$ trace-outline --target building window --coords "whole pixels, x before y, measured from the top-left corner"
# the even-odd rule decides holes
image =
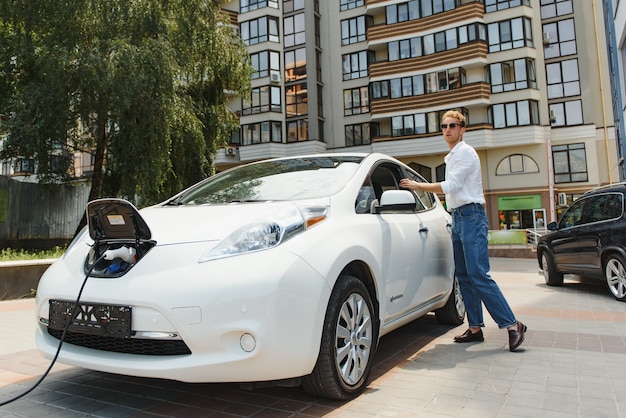
[[[580,125],[583,124],[582,105],[582,100],[575,100],[559,103],[549,104],[551,119],[554,117],[553,121],[550,125],[554,127]]]
[[[379,136],[379,125],[376,123],[365,123],[359,124],[349,125],[345,126],[345,146],[355,146],[371,144],[372,138]]]
[[[538,103],[535,101],[525,100],[522,101],[498,104],[491,106],[489,114],[490,120],[494,128],[505,128],[513,126],[522,126],[539,124],[539,120]]]
[[[285,52],[284,58],[285,66],[285,81],[288,82],[299,81],[307,78],[306,67],[306,48],[301,48]]]
[[[308,141],[308,119],[299,119],[301,120],[289,121],[286,122],[287,128],[287,142],[293,142]]]
[[[281,102],[280,87],[276,86],[262,86],[257,88],[253,88],[251,92],[251,96],[249,101],[243,101],[242,108],[242,115],[248,115],[269,112],[281,112]]]
[[[574,19],[567,19],[556,22],[545,24],[543,26],[543,31],[547,36],[547,44],[544,45],[544,56],[546,59],[576,54],[577,50],[574,23]]]
[[[446,112],[443,111],[439,112],[421,113],[392,117],[392,136],[401,136],[438,133],[440,132],[440,124],[441,116]]]
[[[278,143],[282,143],[282,127],[281,122],[273,121],[265,121],[259,123],[243,125],[241,130],[243,139],[243,145],[250,145],[254,144],[275,142]]]
[[[387,45],[388,59],[390,61],[413,58],[453,49],[472,41],[481,40],[486,40],[486,28],[484,24],[475,23],[468,25],[450,29],[421,37],[416,37],[389,42]]]
[[[295,15],[284,18],[284,46],[287,47],[304,44],[305,42],[305,13],[300,13]]]
[[[536,79],[535,61],[533,59],[523,58],[514,60],[496,63],[489,65],[489,74],[492,93],[497,93],[530,88],[537,88]]]
[[[547,19],[573,13],[573,9],[572,0],[541,0],[540,3],[541,19]]]
[[[255,71],[250,78],[254,79],[268,76],[270,70],[280,71],[280,62],[279,53],[275,51],[260,51],[262,52],[251,54],[250,56],[252,65]]]
[[[344,115],[346,116],[367,113],[369,112],[369,90],[367,86],[364,86],[359,88],[344,90]]]
[[[248,45],[253,45],[262,42],[280,42],[279,35],[279,26],[277,18],[264,16],[256,19],[240,23],[240,29],[242,40]]]
[[[283,3],[283,11],[284,13],[288,13],[294,11],[304,9],[304,1],[306,0],[284,0]]]
[[[269,7],[277,9],[279,8],[277,0],[240,0],[240,13],[244,13],[266,7]]]
[[[496,175],[509,175],[529,173],[538,173],[539,169],[538,165],[530,156],[522,154],[513,154],[506,157],[499,162],[496,168]]]
[[[349,54],[342,55],[342,64],[343,80],[348,80],[360,78],[368,76],[368,65],[375,60],[375,53],[372,51],[362,51]]]
[[[532,30],[531,19],[524,17],[523,17],[488,24],[489,52],[495,52],[513,49],[523,47],[533,47],[532,36]]]
[[[286,97],[285,101],[286,105],[286,113],[287,117],[295,117],[309,114],[308,113],[308,95],[306,82],[284,87],[286,90]]]
[[[341,11],[348,10],[359,7],[363,6],[365,2],[364,0],[340,0],[340,9]]]
[[[558,98],[572,96],[577,96],[581,94],[578,67],[578,59],[573,59],[549,64],[546,64],[546,73],[548,88],[548,99]]]
[[[445,181],[445,172],[446,166],[445,164],[441,164],[435,168],[436,180],[434,181],[439,182]]]
[[[35,164],[34,159],[26,158],[16,158],[13,163],[13,170],[15,174],[31,174],[35,172]]]
[[[494,12],[523,5],[531,7],[530,0],[485,0],[485,9],[486,13]]]
[[[588,181],[585,147],[583,143],[566,145],[553,146],[552,149],[554,168],[554,177],[555,183],[581,182]]]
[[[343,20],[341,22],[341,27],[342,45],[346,45],[366,41],[367,28],[372,25],[372,18],[368,16],[360,16],[355,18]]]
[[[427,93],[432,93],[457,88],[464,84],[466,80],[465,71],[461,68],[454,68],[447,70],[439,71],[422,75],[417,75],[409,77],[399,78],[373,83],[373,99],[376,99],[387,96],[381,96],[387,89],[391,98],[396,98],[420,95]],[[388,88],[381,87],[388,82]]]

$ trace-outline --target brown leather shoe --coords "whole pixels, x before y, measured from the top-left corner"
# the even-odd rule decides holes
[[[509,344],[511,352],[515,351],[523,342],[525,337],[525,333],[527,330],[527,326],[517,320],[516,329],[514,330],[508,330],[509,336]]]
[[[476,342],[480,342],[484,341],[484,339],[483,334],[481,329],[479,329],[479,331],[475,333],[472,332],[471,329],[467,329],[466,332],[461,335],[457,336],[454,337],[454,342],[461,343]]]

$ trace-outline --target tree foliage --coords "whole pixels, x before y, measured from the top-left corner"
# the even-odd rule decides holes
[[[0,126],[9,133],[0,152],[2,158],[27,157],[35,159],[40,182],[68,181],[72,178],[73,152],[80,150],[90,150],[94,164],[90,199],[106,196],[121,196],[146,204],[158,201],[212,173],[215,150],[226,144],[227,137],[238,127],[238,118],[225,106],[230,94],[243,95],[248,92],[251,69],[246,49],[220,11],[219,0],[0,0],[0,113],[11,117]]]

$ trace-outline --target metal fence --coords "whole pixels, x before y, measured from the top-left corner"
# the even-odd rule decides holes
[[[72,238],[77,227],[85,211],[90,189],[89,183],[84,182],[67,185],[29,183],[16,181],[0,175],[0,248],[44,248],[68,241]]]

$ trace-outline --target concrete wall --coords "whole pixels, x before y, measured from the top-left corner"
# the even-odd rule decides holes
[[[55,259],[48,259],[44,260],[36,260],[9,262],[0,262],[0,300],[19,299],[33,297],[40,278],[53,261]]]

